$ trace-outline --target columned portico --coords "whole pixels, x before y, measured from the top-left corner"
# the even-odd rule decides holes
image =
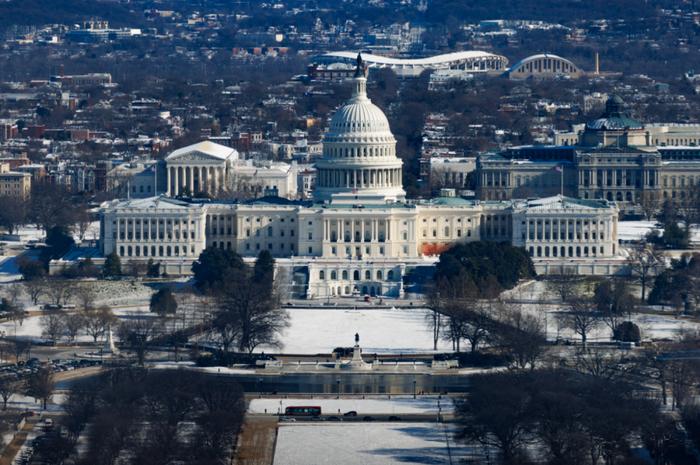
[[[227,177],[231,163],[238,158],[238,153],[233,149],[206,141],[177,150],[166,157],[167,189],[167,195],[175,197],[182,195],[186,192],[190,195],[203,194],[214,196],[227,187]]]

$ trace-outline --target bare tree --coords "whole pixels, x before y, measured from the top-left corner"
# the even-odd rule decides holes
[[[17,229],[19,227],[25,224],[27,220],[27,201],[17,197],[7,196],[2,196],[0,199],[0,205],[3,205],[0,209],[0,226],[4,226],[11,236]]]
[[[609,379],[618,377],[625,372],[621,367],[622,357],[619,355],[614,355],[608,351],[601,349],[590,349],[577,352],[575,362],[575,367],[579,372],[602,378]]]
[[[660,208],[660,202],[655,198],[653,193],[642,194],[639,204],[641,208],[644,215],[645,219],[649,220],[657,213]]]
[[[85,311],[94,308],[96,297],[96,293],[92,283],[87,283],[76,287],[74,294],[80,310]]]
[[[42,294],[44,294],[46,290],[47,286],[45,279],[36,279],[38,280],[25,281],[24,284],[25,289],[33,305],[37,305]]]
[[[8,301],[11,305],[16,306],[20,305],[20,299],[23,293],[23,288],[17,284],[14,284],[6,286],[6,293]]]
[[[577,294],[577,277],[572,270],[566,269],[562,269],[562,274],[546,281],[547,286],[556,296],[560,298],[563,303],[567,303]]]
[[[79,240],[80,242],[84,241],[86,234],[91,224],[91,220],[90,215],[85,206],[81,204],[81,206],[75,213],[75,218]]]
[[[19,391],[19,385],[17,381],[8,376],[4,376],[0,378],[0,396],[3,401],[3,410],[7,410],[7,404],[11,396]]]
[[[501,346],[514,360],[518,368],[522,369],[529,368],[534,371],[537,363],[546,352],[546,344],[545,329],[543,321],[535,315],[527,313],[518,305],[507,305],[500,302],[498,313],[498,322],[494,325],[493,336],[497,339]]]
[[[59,305],[66,304],[73,294],[74,287],[69,281],[49,279],[46,282],[46,287],[45,292],[46,294],[54,305]]]
[[[559,313],[558,317],[562,319],[564,327],[571,329],[577,334],[581,336],[582,346],[585,351],[589,333],[601,325],[601,316],[596,307],[595,303],[580,295],[578,298],[573,298],[569,304],[568,311]]]
[[[58,341],[64,332],[64,321],[61,313],[56,311],[51,311],[41,317],[42,335],[54,343]]]
[[[230,272],[226,279],[226,287],[218,292],[216,300],[217,308],[215,316],[212,322],[213,329],[220,335],[223,349],[228,350],[230,344],[235,342],[239,351],[251,353],[256,347],[262,344],[274,346],[279,344],[278,336],[281,330],[288,325],[288,315],[285,309],[280,307],[277,288],[279,284],[255,279],[250,270],[243,269]]]
[[[119,327],[118,335],[122,342],[128,344],[131,349],[136,353],[139,365],[144,364],[146,354],[153,341],[162,331],[162,321],[157,318],[146,317],[124,322]]]
[[[103,306],[96,309],[81,310],[80,316],[82,316],[85,330],[87,334],[93,337],[93,342],[96,343],[98,339],[103,336],[111,324],[116,323],[116,318],[109,307]]]
[[[443,324],[443,317],[441,312],[443,312],[443,299],[441,299],[440,287],[438,283],[431,291],[428,296],[428,304],[430,311],[425,315],[426,321],[432,332],[433,344],[433,350],[437,350],[437,345],[441,336],[441,331]]]
[[[62,323],[65,335],[68,339],[69,343],[74,343],[78,336],[85,326],[85,321],[83,316],[79,313],[62,313]]]
[[[628,265],[631,271],[632,276],[636,276],[641,286],[641,298],[642,302],[646,301],[646,290],[650,279],[655,273],[658,267],[664,267],[659,256],[650,244],[646,243],[641,243],[629,250]]]
[[[626,283],[620,279],[611,280],[607,280],[600,282],[595,289],[594,298],[598,310],[601,316],[602,321],[614,332],[625,317],[630,318],[632,313],[636,310],[637,303],[636,300],[629,291]]]
[[[46,409],[48,399],[51,397],[54,389],[54,382],[53,375],[50,368],[47,366],[42,366],[29,377],[27,388],[27,394],[37,399],[41,399],[43,402],[43,409]]]

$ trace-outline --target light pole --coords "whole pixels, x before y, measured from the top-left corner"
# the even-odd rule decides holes
[[[415,378],[413,381],[413,398],[416,399],[416,384],[417,382]]]
[[[258,378],[257,380],[258,384],[258,388],[259,398],[263,397],[262,396],[262,394],[261,385],[263,380],[262,378]]]
[[[340,387],[341,379],[339,378],[336,379],[337,389],[337,399],[341,398],[340,397]]]

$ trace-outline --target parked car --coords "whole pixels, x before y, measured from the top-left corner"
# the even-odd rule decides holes
[[[357,416],[357,412],[355,411],[348,411],[343,414],[343,416],[348,417],[355,417]]]

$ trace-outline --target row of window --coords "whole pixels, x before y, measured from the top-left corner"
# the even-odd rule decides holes
[[[155,257],[162,257],[195,256],[195,248],[192,244],[189,249],[190,253],[188,254],[188,246],[140,246],[119,246],[118,255],[122,257],[142,256],[146,257],[150,256]]]
[[[604,255],[604,246],[597,248],[594,246],[589,247],[587,246],[577,246],[575,247],[571,246],[567,247],[563,246],[559,247],[555,246],[550,247],[548,246],[541,246],[533,247],[529,247],[529,252],[532,257],[587,257],[591,256]],[[613,246],[613,255],[614,253],[614,244]]]
[[[339,275],[341,280],[349,280],[350,272],[347,270],[343,270],[339,272],[336,270],[331,270],[328,274],[329,280],[333,281],[338,280]],[[365,270],[363,274],[360,270],[354,270],[352,273],[352,281],[360,281],[362,276],[364,276],[364,280],[368,281],[373,279],[373,274],[371,270]],[[384,280],[385,273],[381,270],[377,270],[374,274],[375,279],[379,281]],[[394,278],[394,271],[389,269],[386,273],[386,279],[391,282]],[[326,280],[326,271],[321,269],[318,273],[318,277],[320,281]]]
[[[359,147],[343,148],[330,147],[326,148],[327,155],[334,158],[349,157],[384,157],[392,155],[391,152],[390,147]]]

